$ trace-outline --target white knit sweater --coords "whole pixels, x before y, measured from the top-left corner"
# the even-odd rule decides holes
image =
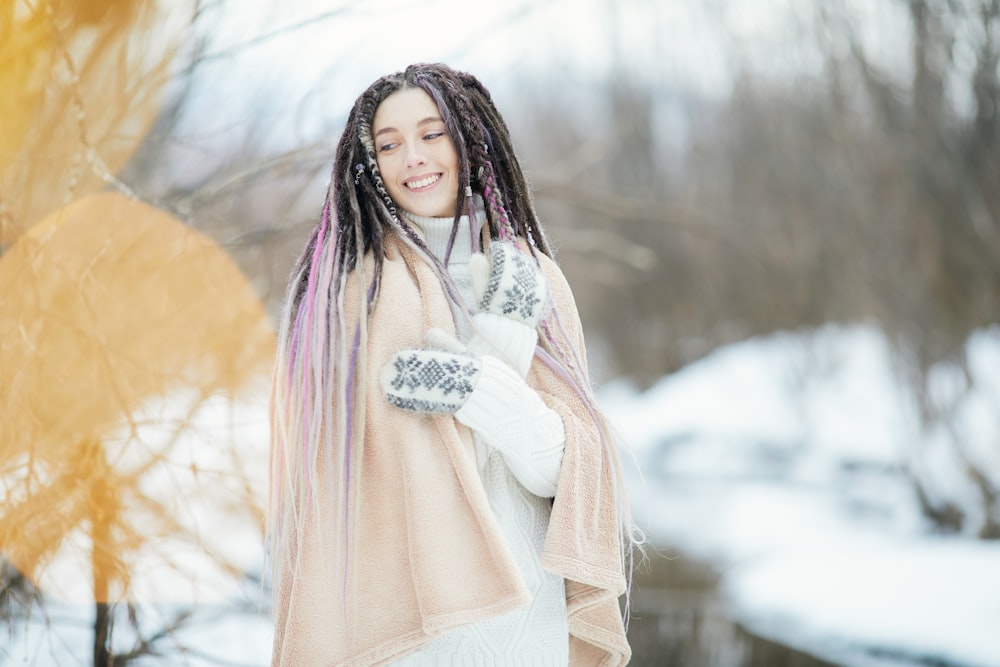
[[[478,469],[494,514],[521,571],[533,601],[527,606],[498,617],[460,627],[433,639],[416,651],[392,663],[393,667],[492,666],[566,667],[568,663],[568,632],[564,582],[561,577],[543,570],[539,563],[551,511],[551,500],[562,459],[563,431],[558,415],[535,398],[523,394],[534,391],[523,382],[510,383],[504,375],[493,376],[485,372],[465,410],[506,411],[515,416],[500,435],[504,447],[496,448],[490,438],[473,429]],[[468,264],[473,236],[466,216],[462,217],[447,267],[454,284],[468,306],[476,308]],[[425,218],[406,214],[420,230],[429,249],[443,261],[453,218]],[[467,340],[470,334],[461,317],[456,317],[460,336]],[[480,224],[486,217],[481,209],[476,217]],[[529,491],[527,486],[548,496],[544,498]]]

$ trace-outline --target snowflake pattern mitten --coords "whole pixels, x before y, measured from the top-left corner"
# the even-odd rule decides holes
[[[482,311],[510,318],[534,329],[543,315],[548,296],[548,288],[543,274],[532,258],[519,251],[512,243],[495,241],[490,246],[490,263],[488,274],[484,269],[485,257],[476,254],[470,261],[470,273],[473,283],[473,288]]]
[[[389,402],[396,406],[410,411],[449,414],[453,413],[463,406],[476,387],[482,370],[481,361],[472,355],[462,352],[427,349],[405,349],[395,353],[383,370],[381,376],[382,388]]]

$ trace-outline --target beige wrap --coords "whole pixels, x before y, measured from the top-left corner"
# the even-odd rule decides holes
[[[383,664],[410,652],[449,628],[499,615],[529,602],[529,595],[512,555],[493,516],[477,470],[470,431],[450,416],[412,414],[391,406],[381,393],[377,377],[392,354],[405,347],[423,347],[427,329],[434,326],[454,332],[453,316],[433,269],[415,252],[395,238],[388,239],[379,300],[368,325],[365,441],[361,465],[352,464],[354,528],[351,534],[348,595],[344,597],[344,532],[338,507],[342,490],[326,484],[320,491],[325,515],[303,532],[295,569],[281,573],[275,620],[273,667],[365,666]],[[584,401],[560,378],[535,358],[527,380],[564,422],[566,437],[564,457],[542,559],[542,567],[565,577],[570,636],[570,665],[614,667],[626,664],[630,656],[617,601],[625,590],[612,467]],[[559,344],[573,347],[584,359],[582,329],[569,285],[553,261],[543,256],[541,260],[554,304],[570,339]],[[359,302],[356,285],[349,285],[346,300],[351,307]],[[414,304],[420,304],[422,317],[413,316]]]

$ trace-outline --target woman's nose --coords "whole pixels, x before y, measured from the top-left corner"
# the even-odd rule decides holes
[[[425,163],[426,161],[425,155],[419,144],[409,143],[406,150],[406,166],[410,167],[414,166],[418,166]]]

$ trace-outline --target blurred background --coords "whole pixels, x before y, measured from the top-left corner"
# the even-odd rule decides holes
[[[984,667],[1000,665],[1000,4],[997,0],[510,0],[483,6],[457,0],[339,2],[315,0],[2,0],[0,16],[0,547],[1,665],[266,665],[271,645],[266,582],[261,581],[263,509],[266,503],[267,383],[275,323],[292,263],[318,217],[337,140],[352,101],[373,79],[414,62],[442,61],[480,77],[509,123],[548,235],[578,300],[598,396],[629,450],[632,511],[649,536],[648,557],[637,570],[629,630],[636,665],[918,665]]]

